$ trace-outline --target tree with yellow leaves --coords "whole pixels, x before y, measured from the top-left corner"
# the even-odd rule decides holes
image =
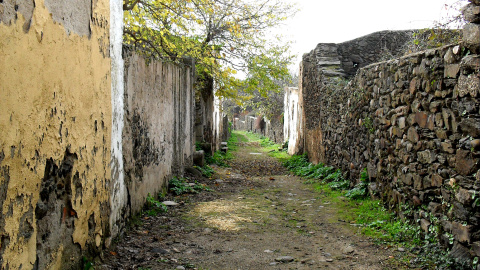
[[[163,60],[178,61],[185,57],[191,57],[195,59],[200,77],[213,78],[216,84],[218,95],[226,97],[236,96],[236,91],[240,88],[247,91],[256,90],[263,94],[273,90],[280,90],[274,81],[283,79],[288,76],[288,66],[293,58],[289,52],[289,44],[278,39],[273,41],[267,39],[270,30],[295,13],[294,6],[285,4],[280,0],[128,0],[124,0],[125,22],[124,41],[148,56]],[[240,80],[235,77],[236,72],[243,72],[246,76],[245,80]]]

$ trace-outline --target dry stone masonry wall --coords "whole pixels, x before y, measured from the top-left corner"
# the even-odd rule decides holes
[[[479,54],[480,44],[480,1],[474,0],[464,9],[465,18],[471,22],[464,27],[463,43],[417,53],[392,60],[368,65],[360,69],[350,82],[326,75],[312,54],[304,56],[301,88],[305,104],[305,149],[312,161],[326,163],[340,168],[349,175],[350,179],[358,179],[361,169],[367,168],[371,182],[369,190],[377,194],[393,209],[399,210],[401,216],[408,216],[407,212],[401,212],[402,205],[408,205],[417,209],[411,218],[418,221],[425,232],[439,227],[438,236],[443,244],[450,247],[453,256],[468,263],[475,257],[480,257],[480,58]]]

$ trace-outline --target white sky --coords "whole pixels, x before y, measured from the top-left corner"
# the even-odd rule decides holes
[[[402,30],[432,27],[435,21],[440,21],[452,13],[452,9],[447,9],[445,5],[452,5],[460,0],[335,0],[283,0],[287,2],[297,2],[300,10],[293,19],[287,20],[286,25],[279,27],[279,32],[290,40],[294,41],[291,52],[298,55],[294,69],[296,70],[303,54],[309,52],[315,48],[318,43],[339,43],[357,38],[373,32],[385,30]],[[461,6],[465,5],[466,0],[462,0]]]

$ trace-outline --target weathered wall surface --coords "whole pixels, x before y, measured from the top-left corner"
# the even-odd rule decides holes
[[[109,186],[111,180],[110,161],[111,121],[112,117],[111,96],[111,64],[109,56],[109,26],[110,10],[109,1],[77,1],[79,5],[38,0],[26,1],[5,0],[0,2],[0,114],[0,268],[5,269],[62,269],[74,267],[86,249],[95,250],[102,246],[104,238],[109,234],[110,193]],[[64,16],[74,13],[74,17]]]
[[[338,76],[349,77],[354,76],[358,69],[372,63],[377,62],[387,55],[391,57],[400,56],[406,43],[411,40],[413,31],[380,31],[352,40],[338,44],[330,43],[319,43],[315,49],[309,55],[310,61],[314,62],[316,66],[322,69],[325,76]]]
[[[372,182],[369,189],[376,192],[393,208],[400,210],[399,205],[406,204],[423,209],[412,216],[426,231],[437,225],[441,242],[452,247],[451,254],[470,264],[471,258],[480,256],[480,169],[480,58],[478,54],[480,47],[480,25],[471,23],[464,28],[464,43],[417,53],[389,61],[372,64],[361,69],[346,87],[337,87],[342,84],[336,79],[327,77],[314,63],[315,56],[307,55],[304,59],[304,65],[302,89],[305,103],[305,149],[314,162],[323,162],[337,167],[349,173],[351,179],[357,179],[361,170],[366,167]],[[450,246],[449,237],[454,238],[454,244]],[[478,7],[480,3],[473,1],[472,6]]]
[[[288,141],[288,154],[293,155],[301,153],[303,149],[303,110],[301,94],[298,88],[287,87],[285,88],[284,107],[284,141]]]
[[[238,117],[234,118],[233,127],[235,130],[239,130],[248,131],[262,135],[269,138],[272,141],[281,145],[284,141],[284,125],[281,118],[277,119],[269,120],[264,117],[260,116],[254,116],[253,112],[243,117]]]
[[[194,117],[193,63],[187,66],[182,66],[154,61],[147,65],[145,59],[136,54],[132,54],[125,58],[125,112],[123,136],[123,153],[125,176],[125,182],[128,192],[128,200],[123,202],[128,214],[138,212],[143,207],[147,194],[155,195],[163,188],[172,175],[182,175],[185,166],[191,166],[194,147],[193,121]]]

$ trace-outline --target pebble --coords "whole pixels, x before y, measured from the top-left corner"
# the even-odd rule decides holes
[[[348,246],[344,249],[344,253],[346,254],[354,252],[354,248],[353,247],[349,245],[350,246]]]
[[[150,251],[154,253],[165,254],[169,253],[169,251],[161,248],[154,248]]]
[[[294,258],[291,256],[283,256],[276,258],[275,261],[280,262],[287,263],[285,262],[290,262],[294,261]]]
[[[398,250],[399,252],[403,252],[406,250],[402,247],[399,247]]]
[[[265,253],[274,253],[274,251],[270,250],[264,250]]]
[[[176,206],[179,204],[173,201],[165,201],[161,203],[165,204],[163,205],[170,206]]]
[[[185,270],[186,268],[182,266],[177,266],[176,269],[179,270]]]
[[[326,262],[333,262],[333,259],[326,259]]]

